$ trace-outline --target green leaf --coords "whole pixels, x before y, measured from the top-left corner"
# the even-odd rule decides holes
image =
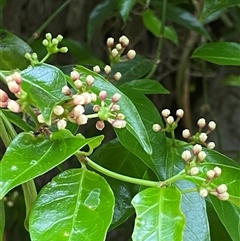
[[[106,236],[107,231],[112,219],[114,203],[114,196],[109,186],[103,177],[86,169],[72,169],[64,172],[55,177],[53,180],[42,189],[30,215],[29,229],[31,238],[32,241],[44,240],[59,241],[75,241],[79,240],[84,241],[104,241]]]
[[[149,188],[142,191],[133,198],[132,203],[136,211],[136,217],[134,231],[132,237],[133,241],[169,241],[167,240],[182,241],[183,239],[183,234],[185,223],[185,218],[180,208],[181,202],[181,193],[177,188],[172,186],[168,188]]]
[[[239,56],[240,52],[240,44],[231,42],[218,42],[214,43],[208,43],[201,46],[194,50],[193,54],[192,54],[191,58],[199,58],[210,62],[215,64],[222,65],[231,65],[240,66],[240,60]]]
[[[22,87],[25,92],[27,92],[29,98],[31,102],[39,108],[47,124],[51,126],[51,117],[54,106],[66,98],[62,92],[62,87],[67,84],[65,76],[57,67],[51,65],[45,64],[41,64],[33,67],[31,66],[25,70],[21,72],[22,78],[23,80]]]
[[[5,213],[4,202],[5,202],[4,200],[0,200],[0,220],[1,218],[0,227],[0,240],[2,241],[4,237],[2,236],[4,236],[5,224]]]
[[[203,11],[202,12],[199,19],[201,20],[199,21],[203,21],[211,15],[216,12],[223,9],[230,7],[240,5],[239,0],[221,0],[215,1],[209,0],[205,0],[204,3]]]
[[[143,22],[146,28],[157,37],[161,37],[161,33],[162,23],[151,9],[147,9],[142,15]],[[176,32],[174,28],[172,27],[164,26],[164,38],[171,40],[171,41],[177,45],[178,45],[178,37]]]
[[[210,37],[208,33],[205,29],[202,23],[201,23],[189,12],[184,9],[173,5],[169,3],[167,5],[166,14],[166,18],[188,29],[193,30],[206,37],[209,39],[210,39]],[[151,5],[153,6],[154,10],[161,12],[162,7],[162,3],[157,0],[153,1],[151,1]]]
[[[111,73],[114,74],[117,72],[123,73],[121,79],[115,84],[119,85],[135,79],[139,79],[141,78],[149,72],[153,65],[153,63],[148,59],[143,56],[139,55],[135,55],[137,56],[133,59],[129,61],[120,62],[113,65]]]
[[[29,65],[29,61],[23,56],[27,53],[32,51],[29,45],[21,39],[6,30],[0,29],[0,61],[1,59],[0,66],[0,70],[24,69]]]
[[[95,162],[107,169],[127,176],[138,178],[142,178],[144,173],[147,168],[140,159],[123,147],[119,140],[115,139],[106,144],[102,145],[95,151],[91,157]],[[132,198],[137,194],[138,190],[138,186],[133,184],[120,181],[106,176],[105,178],[108,182],[112,189],[114,193],[115,199],[115,203],[114,214],[110,230],[118,226],[125,221],[128,217],[134,213],[134,209],[131,203]],[[114,161],[112,160],[114,156]]]
[[[142,119],[148,135],[152,149],[153,150],[151,155],[147,154],[132,135],[130,137],[126,130],[116,131],[117,135],[122,144],[129,150],[141,159],[147,166],[153,170],[160,180],[166,179],[169,165],[168,158],[167,160],[166,138],[164,133],[157,133],[152,130],[153,124],[157,123],[163,126],[161,118],[158,111],[151,101],[145,96],[140,93],[138,93],[131,91],[125,89],[127,88],[120,88],[131,100],[135,105]]]
[[[240,75],[230,75],[222,81],[223,84],[229,86],[235,86],[240,87]]]
[[[109,98],[114,94],[117,93],[121,94],[121,98],[119,102],[119,104],[121,108],[121,113],[123,113],[125,117],[125,119],[127,123],[126,128],[120,129],[115,129],[116,132],[119,133],[126,131],[129,135],[133,135],[136,139],[141,145],[147,153],[151,154],[152,150],[146,130],[141,120],[141,118],[136,108],[129,98],[125,95],[118,89],[108,81],[105,79],[100,75],[82,66],[76,66],[76,68],[82,75],[83,80],[88,75],[92,75],[94,78],[94,83],[92,87],[91,86],[91,91],[98,95],[101,90],[106,90]]]
[[[130,13],[136,1],[137,0],[127,0],[129,1],[122,0],[118,0],[118,10],[124,22],[125,25]]]
[[[4,197],[5,194],[13,188],[25,182],[43,174],[65,161],[65,160],[71,156],[81,148],[87,145],[91,146],[91,142],[95,142],[97,138],[100,144],[104,136],[101,136],[85,139],[81,135],[73,136],[69,130],[62,130],[54,133],[50,139],[46,139],[41,135],[35,136],[30,133],[21,133],[15,138],[7,149],[0,163],[0,171],[1,175],[0,188],[0,199]]]
[[[0,10],[2,10],[5,5],[7,0],[0,0]]]
[[[128,89],[134,91],[138,91],[144,94],[169,94],[169,91],[162,86],[158,81],[150,79],[136,79],[138,80],[133,80],[122,84],[120,88]]]
[[[99,25],[103,23],[103,21],[113,13],[116,8],[117,4],[117,0],[105,0],[96,6],[92,11],[89,17],[88,24],[88,33],[87,31],[88,42],[90,42],[94,33],[94,32]]]

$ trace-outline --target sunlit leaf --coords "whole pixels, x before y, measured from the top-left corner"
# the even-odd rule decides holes
[[[99,175],[86,169],[72,169],[64,172],[53,178],[53,180],[42,189],[30,215],[29,229],[31,238],[32,241],[44,240],[59,241],[73,241],[77,240],[88,241],[104,241],[106,236],[107,231],[112,219],[114,203],[114,196],[107,182]]]

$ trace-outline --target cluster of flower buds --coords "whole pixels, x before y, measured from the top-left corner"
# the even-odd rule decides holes
[[[103,76],[107,79],[109,79],[109,77],[111,73],[112,69],[111,66],[107,65],[106,65],[103,70],[104,70],[105,76]],[[112,77],[111,75],[111,79],[115,81],[118,81],[122,76],[123,75],[119,72],[116,72]],[[93,71],[97,73],[101,73],[101,70],[99,66],[97,65],[93,67]]]
[[[21,97],[25,96],[25,92],[23,91],[21,87],[22,79],[21,74],[18,72],[14,72],[13,74],[6,77],[6,81],[9,91],[13,94],[18,98],[21,99]],[[21,107],[19,101],[14,100],[10,99],[7,93],[1,89],[0,90],[0,108],[7,108],[13,112],[17,113],[21,111]]]
[[[200,196],[205,197],[209,194],[211,194],[215,196],[219,199],[224,201],[229,199],[229,194],[227,191],[228,188],[227,188],[226,184],[222,184],[214,188],[210,185],[213,180],[221,175],[222,171],[221,168],[217,167],[216,167],[212,170],[208,170],[206,173],[206,180],[199,188],[199,192]]]
[[[166,109],[162,110],[161,114],[166,124],[165,128],[163,128],[158,124],[154,124],[153,127],[153,131],[157,132],[162,131],[170,132],[176,129],[178,125],[179,120],[183,117],[184,113],[184,112],[182,109],[178,109],[176,112],[176,119],[174,119],[174,117],[170,115],[171,113],[169,109]]]
[[[79,125],[83,125],[87,123],[89,118],[97,118],[101,119],[96,123],[96,128],[101,131],[105,126],[104,121],[107,121],[112,124],[113,127],[118,128],[123,128],[126,126],[126,122],[122,113],[119,113],[120,107],[117,102],[120,100],[121,95],[117,93],[114,94],[111,99],[111,103],[109,105],[106,103],[107,97],[107,91],[100,91],[98,96],[90,90],[91,87],[94,83],[94,77],[90,75],[86,76],[81,76],[79,72],[75,70],[73,70],[70,75],[76,88],[77,92],[73,94],[71,90],[67,85],[62,88],[62,93],[70,97],[69,101],[65,101],[62,105],[56,105],[53,110],[52,122],[57,124],[58,129],[64,129],[67,124],[67,120],[71,122]],[[89,104],[93,105],[94,114],[85,114],[85,107]],[[40,112],[37,117],[39,123],[45,123],[45,121],[42,114]],[[97,104],[100,100],[101,105],[97,105]]]
[[[206,132],[202,132],[202,130],[206,125],[206,121],[204,118],[200,118],[197,123],[199,129],[197,133],[193,135],[191,135],[190,131],[187,129],[183,130],[182,135],[185,139],[188,139],[196,143],[199,143],[205,146],[210,149],[214,149],[215,145],[215,143],[213,142],[209,142],[207,143],[206,141],[208,137],[208,134],[214,130],[215,130],[216,126],[216,124],[214,121],[210,121],[208,124],[208,128]]]
[[[199,172],[199,168],[198,166],[204,161],[206,157],[206,153],[202,150],[202,146],[198,144],[197,144],[193,146],[192,151],[188,150],[183,151],[182,155],[182,159],[186,162],[185,170],[187,174],[193,176],[198,174]]]

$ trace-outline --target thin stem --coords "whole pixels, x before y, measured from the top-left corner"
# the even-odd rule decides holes
[[[176,145],[175,136],[175,131],[173,131],[175,130],[171,131],[172,141],[172,145],[175,146]]]
[[[4,204],[4,200],[2,200],[4,199],[0,200],[0,241],[3,241],[4,230],[5,226],[5,211]]]
[[[182,170],[182,171],[177,174],[178,175],[173,176],[168,179],[164,181],[164,185],[167,186],[181,179],[182,179],[188,175],[186,174],[185,170]]]
[[[193,188],[189,189],[181,190],[181,193],[184,194],[195,192],[199,191],[196,189],[198,188]]]
[[[40,61],[40,63],[44,63],[49,57],[51,54],[47,53],[45,57]]]
[[[162,46],[163,46],[164,32],[166,17],[166,12],[167,0],[163,0],[162,13],[162,20],[161,18],[162,23],[160,31],[160,35],[157,48],[157,52],[156,52],[154,64],[152,68],[149,73],[148,73],[146,77],[147,79],[152,77],[152,76],[155,72],[157,68],[159,63],[161,62]]]
[[[162,182],[159,182],[146,180],[135,178],[134,178],[120,174],[113,172],[102,167],[91,160],[90,158],[86,157],[85,156],[85,161],[88,166],[89,164],[89,166],[103,174],[116,179],[127,182],[139,185],[155,187],[160,187],[162,186]]]
[[[64,10],[65,7],[70,4],[71,0],[68,0],[60,6],[46,21],[41,25],[43,26],[40,26],[28,41],[28,44],[31,44],[34,40],[37,37],[35,36],[39,36],[41,33],[50,23],[62,10]]]

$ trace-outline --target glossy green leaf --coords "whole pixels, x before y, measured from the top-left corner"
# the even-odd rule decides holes
[[[135,55],[137,56],[133,59],[129,61],[120,62],[113,65],[111,73],[114,74],[117,72],[123,73],[121,79],[115,84],[119,85],[135,79],[139,79],[141,78],[149,72],[153,65],[153,63],[148,59],[143,56],[139,55]]]
[[[143,22],[146,28],[157,37],[161,37],[161,32],[162,24],[155,14],[151,9],[147,9],[142,15]],[[178,37],[176,32],[174,28],[172,27],[164,26],[164,38],[171,40],[173,43],[178,44]]]
[[[127,0],[129,1],[123,0],[118,0],[118,10],[125,24],[128,19],[130,13],[136,1],[137,0]]]
[[[123,113],[125,117],[125,119],[127,123],[126,128],[120,129],[114,129],[119,133],[123,132],[127,132],[129,136],[134,136],[147,153],[151,154],[152,150],[147,132],[141,120],[141,118],[136,108],[129,98],[125,95],[118,89],[108,81],[98,74],[82,66],[76,66],[76,68],[82,75],[82,79],[86,78],[87,75],[92,75],[94,78],[94,83],[92,87],[91,86],[91,91],[92,91],[98,95],[101,90],[106,90],[108,94],[109,99],[113,94],[118,93],[122,96],[119,102],[119,104],[121,108],[121,113]],[[124,142],[123,138],[122,141]]]
[[[139,144],[134,136],[129,136],[126,130],[116,131],[118,137],[122,144],[129,150],[140,158],[147,166],[153,170],[160,180],[164,180],[168,176],[167,171],[170,164],[169,163],[167,157],[166,142],[166,138],[163,132],[159,133],[154,132],[152,129],[153,124],[157,123],[162,125],[162,121],[158,111],[151,101],[147,97],[142,94],[131,91],[125,88],[120,89],[127,95],[128,95],[131,100],[135,105],[140,115],[144,119],[142,119],[145,126],[152,149],[153,150],[151,155],[147,154]]]
[[[95,162],[109,170],[128,176],[138,178],[142,178],[144,173],[147,168],[140,159],[129,151],[116,139],[115,139],[105,144],[100,146],[93,154],[91,158]],[[115,199],[115,203],[114,214],[112,222],[110,229],[112,229],[124,222],[128,217],[134,213],[134,209],[131,203],[132,198],[137,194],[138,190],[138,186],[111,178],[106,176],[105,178],[108,182],[112,189],[114,193]]]
[[[217,42],[215,43],[208,43],[201,46],[196,49],[195,50],[192,55],[191,58],[199,58],[215,64],[222,65],[231,65],[240,66],[240,60],[239,56],[240,52],[240,44],[231,42]]]
[[[4,200],[0,200],[0,241],[1,241],[5,240],[3,239],[5,226],[5,213]]]
[[[87,32],[88,42],[90,42],[94,33],[94,32],[99,25],[103,23],[103,21],[113,13],[116,8],[117,4],[117,0],[105,0],[96,6],[92,11],[89,17],[88,24],[88,30]]]
[[[142,191],[133,198],[132,203],[136,211],[136,217],[134,231],[132,237],[133,241],[171,241],[173,240],[178,241],[183,241],[183,233],[185,225],[185,218],[180,208],[181,202],[182,197],[180,192],[177,188],[172,186],[168,188],[149,188]]]
[[[166,18],[188,29],[193,30],[206,37],[209,39],[210,39],[210,37],[208,33],[205,29],[203,24],[198,21],[191,13],[182,8],[176,6],[169,3],[167,3],[166,16]],[[157,0],[153,0],[152,2],[151,0],[151,5],[153,6],[154,10],[161,12],[162,6],[162,2],[161,2]]]
[[[4,197],[5,194],[13,188],[50,170],[63,162],[81,148],[87,145],[91,146],[91,142],[95,142],[97,138],[100,144],[104,136],[101,136],[85,139],[81,135],[73,136],[68,130],[61,130],[61,131],[54,133],[50,139],[46,139],[41,135],[36,136],[31,133],[21,133],[15,138],[7,149],[0,163],[0,171],[1,175],[0,188],[0,199]]]
[[[0,68],[1,70],[24,69],[29,65],[29,61],[23,56],[27,53],[32,51],[29,45],[21,39],[6,30],[0,29]]]
[[[240,75],[230,75],[222,81],[223,84],[229,86],[236,86],[240,87]]]
[[[62,87],[67,84],[65,76],[57,67],[51,65],[45,64],[41,64],[33,67],[32,66],[21,72],[22,78],[23,80],[22,87],[25,92],[27,92],[29,100],[40,109],[43,116],[47,124],[51,125],[51,117],[54,106],[66,98],[62,92]]]
[[[112,219],[114,204],[114,196],[108,184],[103,177],[86,169],[72,169],[64,172],[53,178],[53,180],[42,189],[30,215],[29,229],[31,238],[32,241],[46,240],[57,241],[104,241],[106,236],[107,231]]]
[[[162,86],[158,81],[150,79],[139,79],[135,80],[129,81],[123,84],[122,84],[120,88],[128,89],[132,91],[138,91],[144,94],[169,94],[169,91]]]
[[[204,3],[203,10],[200,16],[200,21],[203,21],[211,15],[220,10],[230,7],[240,5],[239,0],[221,0],[215,1],[209,0],[205,0]]]

